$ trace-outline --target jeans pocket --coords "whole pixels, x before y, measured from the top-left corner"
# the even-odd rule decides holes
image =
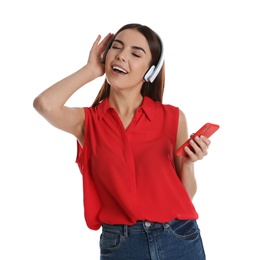
[[[198,239],[200,236],[200,231],[197,224],[195,220],[176,220],[170,223],[169,224],[169,229],[168,227],[169,232],[177,238],[184,240],[190,240],[192,241]]]
[[[119,232],[112,230],[103,230],[100,236],[100,249],[103,250],[115,251],[116,250],[120,247],[121,241],[122,236],[121,236],[120,232]]]

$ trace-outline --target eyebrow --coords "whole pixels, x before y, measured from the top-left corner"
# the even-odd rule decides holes
[[[136,46],[131,46],[132,50],[133,49],[141,50],[142,51],[146,54],[145,50],[143,48]],[[117,42],[124,46],[124,44],[121,40],[115,39],[114,42]]]

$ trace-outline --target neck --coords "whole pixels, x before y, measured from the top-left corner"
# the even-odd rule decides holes
[[[124,116],[130,115],[134,115],[135,111],[139,108],[143,101],[143,97],[140,92],[136,94],[129,95],[129,93],[126,95],[115,93],[117,94],[111,93],[110,94],[109,99],[109,103],[111,107],[112,107],[117,111],[119,115]]]

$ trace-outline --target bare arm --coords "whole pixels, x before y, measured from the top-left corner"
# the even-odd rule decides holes
[[[192,200],[197,190],[197,184],[194,171],[194,162],[203,159],[203,157],[207,155],[207,150],[210,143],[210,139],[203,137],[199,137],[198,140],[194,140],[194,144],[190,144],[195,150],[186,149],[187,157],[181,157],[175,155],[175,161],[176,171],[180,179],[188,193]],[[178,129],[177,133],[176,148],[175,150],[183,144],[188,138],[188,131],[186,119],[184,112],[180,110]]]
[[[84,112],[82,108],[72,108],[65,106],[66,101],[79,89],[87,83],[104,74],[104,64],[101,63],[101,55],[104,51],[108,43],[112,36],[112,34],[108,34],[100,43],[101,36],[98,36],[93,45],[90,52],[87,64],[83,67],[74,73],[56,83],[41,93],[34,99],[33,104],[34,108],[52,125],[62,130],[72,134],[83,144],[83,132]]]

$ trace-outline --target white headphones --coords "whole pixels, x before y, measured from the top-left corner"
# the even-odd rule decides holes
[[[163,65],[164,61],[164,50],[163,43],[159,35],[157,35],[159,40],[160,40],[161,48],[161,54],[157,65],[156,66],[154,65],[151,66],[144,76],[144,80],[147,82],[151,82],[152,83],[155,79],[159,73]],[[102,63],[105,63],[106,56],[108,51],[111,46],[112,43],[114,39],[112,39],[108,45],[103,55],[102,59]]]
[[[163,65],[164,59],[164,50],[163,43],[159,35],[157,35],[160,41],[161,45],[161,54],[157,65],[152,65],[146,73],[144,77],[144,79],[147,83],[148,81],[152,83],[155,79],[159,73]]]

